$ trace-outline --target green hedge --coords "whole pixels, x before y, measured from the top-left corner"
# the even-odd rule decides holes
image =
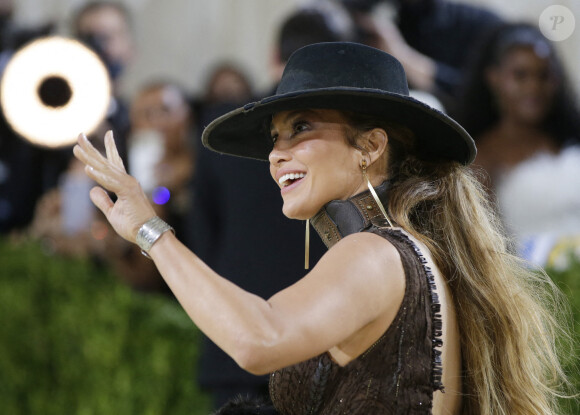
[[[206,415],[210,412],[208,397],[201,393],[195,382],[196,364],[200,334],[175,300],[165,296],[136,293],[107,271],[87,261],[64,259],[44,255],[40,247],[34,244],[13,246],[0,239],[0,413],[14,415],[52,415],[171,414]]]
[[[550,276],[566,295],[570,303],[572,313],[574,318],[573,322],[574,326],[574,348],[570,357],[569,361],[565,362],[565,369],[572,383],[574,393],[580,393],[580,259],[576,256],[571,255],[565,269],[548,268],[547,272]],[[580,395],[574,399],[567,399],[562,402],[563,414],[576,415],[580,415]]]

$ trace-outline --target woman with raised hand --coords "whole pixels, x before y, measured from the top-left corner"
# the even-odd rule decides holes
[[[255,374],[271,373],[270,392],[274,407],[281,414],[501,414],[555,413],[555,387],[562,374],[554,345],[561,326],[556,316],[558,293],[549,280],[531,272],[508,252],[504,236],[488,205],[485,193],[468,168],[476,153],[473,141],[463,128],[447,116],[408,96],[406,76],[397,59],[376,49],[353,43],[320,43],[297,50],[288,63],[276,95],[245,106],[211,122],[201,139],[210,150],[269,161],[271,175],[280,188],[285,216],[310,222],[330,249],[304,278],[266,300],[243,290],[216,274],[187,249],[155,214],[135,179],[126,173],[110,133],[106,137],[106,158],[81,135],[73,153],[86,164],[87,174],[99,183],[90,196],[122,237],[138,244],[153,261],[195,324],[242,367]],[[104,189],[117,194],[114,203]],[[280,271],[272,268],[272,279]]]

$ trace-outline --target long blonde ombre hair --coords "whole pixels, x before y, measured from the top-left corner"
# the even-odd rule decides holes
[[[568,339],[565,312],[568,308],[559,290],[545,273],[532,270],[520,259],[511,253],[509,241],[486,193],[472,169],[455,162],[433,162],[421,160],[416,156],[416,141],[411,131],[404,127],[368,116],[345,112],[353,131],[347,131],[347,138],[352,145],[359,148],[357,140],[361,133],[377,127],[385,130],[389,138],[387,154],[390,186],[388,210],[395,222],[425,244],[430,250],[435,262],[444,275],[453,294],[460,330],[463,371],[463,414],[504,415],[557,414],[557,399],[566,380],[559,359],[559,340]]]

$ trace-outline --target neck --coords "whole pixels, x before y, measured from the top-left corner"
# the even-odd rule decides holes
[[[379,227],[386,226],[386,220],[372,194],[368,190],[352,197],[346,200],[335,200],[328,203],[310,220],[310,222],[328,248],[332,247],[335,244],[341,239],[349,234],[361,232],[373,226]],[[390,182],[386,181],[374,189],[384,207],[388,206],[388,200],[387,196]]]

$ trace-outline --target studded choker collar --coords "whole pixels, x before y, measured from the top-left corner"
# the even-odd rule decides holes
[[[328,203],[313,217],[309,221],[329,249],[341,239],[349,234],[361,232],[373,226],[379,227],[388,226],[384,217],[378,205],[368,190],[352,197],[346,200],[335,200]],[[388,207],[388,199],[387,195],[389,187],[389,182],[385,181],[379,186],[375,188],[376,192],[384,207]]]

